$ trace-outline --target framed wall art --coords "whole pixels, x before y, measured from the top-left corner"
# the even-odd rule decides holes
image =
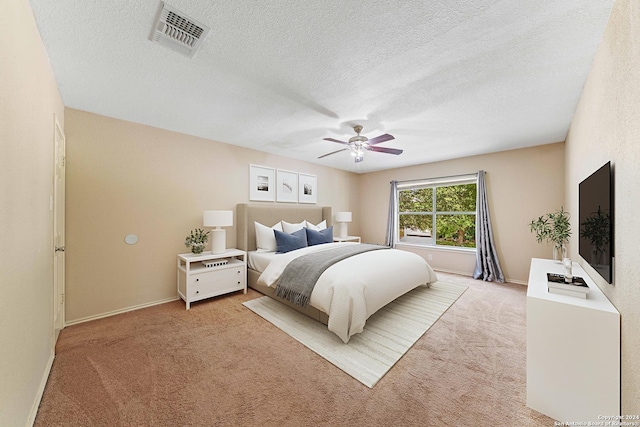
[[[298,173],[299,178],[298,199],[299,203],[317,203],[317,176],[308,174]]]
[[[249,199],[252,201],[275,201],[276,188],[275,169],[267,167],[255,165],[250,165],[250,195]]]
[[[277,169],[276,186],[277,184],[276,193],[276,198],[277,202],[298,203],[298,173],[279,169]]]

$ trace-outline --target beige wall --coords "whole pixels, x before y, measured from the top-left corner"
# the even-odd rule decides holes
[[[415,166],[367,174],[362,176],[360,182],[362,189],[358,217],[365,241],[380,243],[384,242],[387,218],[387,209],[389,198],[389,184],[391,180],[407,180],[473,173],[485,169],[491,219],[501,266],[506,279],[526,284],[531,257],[551,258],[552,248],[545,244],[538,244],[527,226],[533,218],[560,208],[564,200],[564,142],[547,145]],[[449,249],[425,249],[416,251],[427,258],[431,254],[430,263],[434,268],[471,275],[475,264],[475,254],[457,252]]]
[[[572,228],[577,231],[578,195],[578,183],[608,161],[612,161],[614,170],[615,192],[615,253],[614,284],[610,285],[596,274],[577,254],[577,233],[572,237],[571,253],[573,258],[577,258],[622,315],[622,414],[640,414],[640,270],[638,258],[640,247],[640,153],[640,3],[636,0],[618,0],[615,4],[575,114],[566,143],[566,183],[567,205],[573,217]]]
[[[64,126],[63,106],[45,50],[36,27],[28,0],[2,3],[2,34],[0,40],[0,286],[4,297],[0,299],[0,426],[24,426],[32,422],[52,358],[53,306],[53,266],[52,213],[49,209],[49,199],[52,194],[54,114]]]
[[[358,193],[357,175],[351,173],[151,127],[71,109],[66,109],[67,162],[67,295],[66,318],[69,323],[174,298],[176,294],[176,254],[189,252],[182,242],[191,229],[202,226],[202,211],[209,209],[234,209],[237,203],[248,202],[249,184],[249,163],[314,174],[318,177],[318,205],[330,205],[336,210],[356,210],[355,200],[352,196]],[[235,226],[227,230],[227,247],[235,246]],[[140,241],[134,245],[126,245],[123,238],[130,233],[138,235]],[[357,224],[352,224],[352,232],[358,232]]]

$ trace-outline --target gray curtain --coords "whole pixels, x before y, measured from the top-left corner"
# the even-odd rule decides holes
[[[396,244],[397,216],[397,188],[398,182],[394,180],[390,182],[391,186],[390,193],[390,197],[387,230],[386,235],[385,244],[393,248],[394,248]]]
[[[477,207],[476,230],[476,265],[473,277],[476,279],[481,279],[485,281],[493,281],[504,282],[504,276],[502,272],[495,247],[491,224],[485,180],[485,171],[482,170],[478,172],[477,191]]]

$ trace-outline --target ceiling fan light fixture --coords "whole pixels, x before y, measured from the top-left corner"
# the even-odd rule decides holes
[[[353,158],[354,156],[354,162],[356,163],[360,162],[364,160],[364,152],[365,150],[361,147],[363,146],[353,145],[351,148],[351,154]]]
[[[357,125],[353,127],[358,136],[351,137],[347,142],[331,138],[322,138],[325,140],[348,146],[347,147],[318,157],[320,159],[336,153],[348,150],[354,158],[355,163],[363,162],[365,151],[371,151],[397,155],[401,154],[403,150],[391,148],[379,147],[376,145],[383,142],[395,139],[392,135],[388,134],[380,135],[370,140],[366,137],[360,135],[363,126]]]

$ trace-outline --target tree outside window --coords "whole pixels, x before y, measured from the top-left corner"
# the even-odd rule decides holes
[[[476,193],[477,189],[475,182],[455,185],[432,185],[419,188],[404,189],[398,190],[399,222],[398,234],[400,242],[421,245],[436,245],[475,248]]]

